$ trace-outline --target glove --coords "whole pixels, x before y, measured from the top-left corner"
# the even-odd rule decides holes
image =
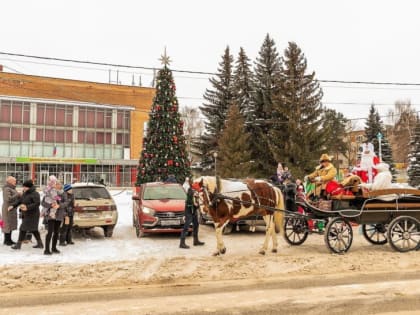
[[[318,182],[322,181],[321,180],[321,178],[322,177],[319,176],[315,177],[315,181]]]

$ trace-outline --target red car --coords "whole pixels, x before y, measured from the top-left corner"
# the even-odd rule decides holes
[[[142,237],[146,233],[181,233],[185,222],[184,215],[186,197],[186,193],[181,185],[176,183],[167,183],[155,182],[153,183],[147,183],[135,188],[133,195],[133,225],[135,228],[137,237]]]

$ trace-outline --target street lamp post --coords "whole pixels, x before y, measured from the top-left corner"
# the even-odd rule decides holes
[[[215,178],[217,175],[217,159],[218,153],[216,152],[213,153],[214,161],[214,166]]]
[[[382,141],[383,135],[379,132],[378,131],[377,137],[379,145],[379,161],[382,162]]]

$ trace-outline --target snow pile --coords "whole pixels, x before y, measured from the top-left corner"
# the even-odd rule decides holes
[[[35,240],[32,244],[23,244],[21,250],[13,250],[8,246],[2,245],[4,234],[1,232],[0,241],[0,260],[2,265],[16,264],[49,263],[85,263],[101,261],[132,260],[140,259],[145,257],[158,256],[162,253],[178,251],[179,235],[175,234],[169,235],[157,235],[153,237],[147,237],[140,239],[136,238],[134,229],[132,226],[132,191],[120,190],[112,190],[110,192],[116,202],[119,214],[119,218],[112,238],[105,238],[101,228],[95,228],[85,237],[75,234],[74,239],[75,245],[69,245],[64,247],[58,246],[61,253],[50,256],[43,255],[43,250],[31,248],[35,244]],[[41,236],[44,242],[46,232],[41,224],[40,227]],[[12,237],[15,242],[18,236],[18,231],[13,231]],[[2,193],[0,193],[0,206],[2,203]]]

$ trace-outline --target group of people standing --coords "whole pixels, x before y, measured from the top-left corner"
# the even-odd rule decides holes
[[[27,234],[31,234],[35,237],[37,244],[32,247],[44,249],[44,255],[49,255],[60,252],[57,248],[58,240],[60,246],[64,246],[68,244],[74,244],[72,240],[71,230],[73,222],[74,197],[72,193],[72,187],[69,183],[63,187],[56,177],[52,175],[49,179],[48,183],[43,192],[43,196],[42,201],[40,195],[31,179],[27,180],[23,183],[22,194],[16,190],[16,179],[12,176],[7,177],[3,190],[2,221],[3,221],[4,245],[10,246],[16,250],[20,250]],[[43,217],[47,232],[45,239],[45,249],[38,229],[40,217]],[[19,234],[17,242],[12,241],[12,232],[17,229],[18,219],[18,210],[22,219],[22,222],[19,228]],[[40,212],[40,205],[42,209]]]

